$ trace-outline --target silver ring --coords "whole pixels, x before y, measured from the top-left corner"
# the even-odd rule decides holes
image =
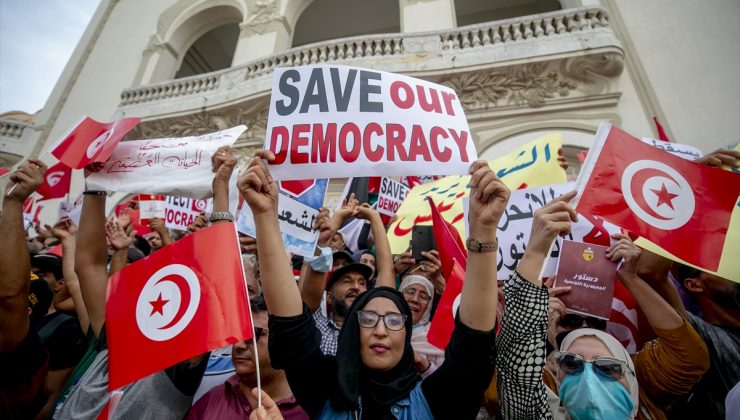
[[[420,269],[423,271],[426,271],[426,267],[425,265],[421,265]]]

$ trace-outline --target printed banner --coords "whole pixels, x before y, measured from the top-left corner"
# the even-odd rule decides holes
[[[468,237],[465,233],[462,198],[469,195],[468,185],[470,177],[466,176],[451,176],[413,188],[396,214],[397,220],[388,228],[388,237],[393,254],[401,254],[408,247],[410,239],[413,225],[431,225],[432,218],[430,208],[426,198],[431,197],[445,220],[453,224],[463,238]],[[562,147],[562,136],[558,134],[548,134],[522,146],[506,155],[488,163],[500,179],[512,190],[523,188],[562,183],[567,181],[566,174],[557,161],[557,150]]]
[[[189,137],[131,141],[122,142],[116,148],[102,170],[91,175],[87,179],[88,188],[122,192],[162,194],[202,199],[212,196],[211,186],[213,175],[211,168],[211,156],[221,146],[232,145],[247,128],[243,124],[233,128],[205,135]]]
[[[165,219],[165,195],[158,195],[138,194],[139,203],[140,217],[142,225],[148,226],[150,219],[156,218]]]
[[[273,178],[280,180],[304,179],[308,173],[317,178],[342,177],[425,175],[432,171],[434,175],[465,174],[472,161],[477,160],[477,153],[460,101],[453,89],[426,81],[396,74],[359,68],[334,65],[275,68],[264,148],[272,151],[277,155],[270,168]]]
[[[403,202],[411,189],[408,187],[387,177],[383,177],[380,184],[380,190],[377,203],[377,211],[381,214],[386,215],[391,217],[395,215],[400,206]]]
[[[642,137],[641,141],[652,146],[665,151],[679,157],[689,160],[695,160],[703,156],[703,153],[697,148],[690,145],[667,142],[662,140],[658,140],[648,137]]]
[[[185,197],[167,196],[164,202],[164,216],[166,228],[185,231],[189,225],[193,223],[196,217],[200,214],[205,212],[208,206],[208,200],[199,200]]]
[[[313,256],[319,232],[313,230],[313,223],[323,205],[328,183],[327,179],[298,181],[289,183],[281,182],[278,209],[279,224],[284,245],[289,252],[306,257]],[[245,203],[242,207],[237,220],[237,227],[240,232],[256,238],[256,229],[251,208]]]

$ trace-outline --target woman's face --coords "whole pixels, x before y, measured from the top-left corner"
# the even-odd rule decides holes
[[[412,316],[412,324],[418,324],[430,304],[431,298],[424,287],[419,284],[413,284],[408,286],[402,291],[403,295],[411,310]]]
[[[405,339],[407,333],[405,327],[399,331],[393,331],[387,328],[382,317],[375,326],[371,328],[360,327],[360,354],[363,364],[368,368],[379,371],[386,371],[396,366],[404,353]],[[384,315],[388,313],[400,313],[399,309],[390,299],[382,297],[377,297],[370,300],[362,310],[375,312],[379,315]]]
[[[583,336],[576,339],[567,350],[569,352],[579,354],[588,362],[592,361],[597,357],[614,357],[614,356],[600,339],[594,336]],[[619,382],[629,391],[629,386],[625,374]],[[561,381],[566,374],[561,370],[558,375],[558,376]]]

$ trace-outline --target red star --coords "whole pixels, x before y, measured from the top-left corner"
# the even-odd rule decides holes
[[[150,315],[151,316],[155,314],[156,313],[163,315],[163,308],[165,304],[169,302],[169,300],[166,300],[162,299],[162,296],[161,291],[157,299],[157,300],[148,302],[152,305],[152,311]]]
[[[666,203],[672,210],[675,210],[672,204],[673,199],[679,195],[671,193],[667,190],[665,183],[663,183],[660,190],[652,189],[650,190],[657,195],[658,201],[656,207]]]

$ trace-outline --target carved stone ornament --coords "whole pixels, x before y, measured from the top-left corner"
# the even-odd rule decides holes
[[[607,53],[575,57],[564,60],[560,65],[560,73],[565,76],[578,82],[580,90],[587,94],[597,94],[607,90],[609,83],[609,79],[616,78],[622,74],[624,67],[624,56],[621,54],[611,52]]]
[[[280,4],[279,0],[247,0],[247,7],[248,13],[246,21],[240,24],[240,29],[249,34],[262,34],[268,30],[273,22],[284,20],[284,16],[279,13],[279,9]]]

